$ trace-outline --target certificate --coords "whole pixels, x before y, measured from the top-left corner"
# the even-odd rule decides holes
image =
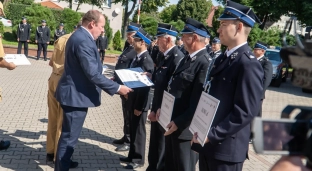
[[[175,97],[166,91],[164,91],[162,101],[160,112],[159,120],[158,121],[161,126],[167,131],[168,130],[167,125],[170,123],[172,115],[174,105]]]
[[[212,96],[204,92],[202,92],[200,99],[198,104],[193,118],[190,126],[189,129],[193,134],[197,132],[198,136],[198,140],[203,147],[206,140],[206,139],[215,115],[220,101]]]
[[[150,79],[145,75],[142,75],[142,74],[144,71],[139,67],[135,68],[134,68],[115,70],[115,71],[119,78],[123,83],[125,85],[130,88],[147,87],[152,86],[154,85]]]
[[[19,65],[31,65],[30,61],[27,58],[24,54],[6,54],[4,57],[4,59],[8,62],[12,62],[16,65],[18,66]]]

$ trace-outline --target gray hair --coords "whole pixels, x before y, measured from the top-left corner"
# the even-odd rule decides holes
[[[165,39],[166,38],[170,37],[171,39],[171,43],[174,44],[175,44],[176,40],[176,37],[171,35],[165,35]]]

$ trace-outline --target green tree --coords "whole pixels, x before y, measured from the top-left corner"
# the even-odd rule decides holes
[[[121,34],[119,30],[115,33],[113,40],[113,46],[114,50],[118,50],[121,51],[122,50],[121,43]]]
[[[173,21],[169,22],[169,24],[173,25],[179,32],[183,30],[185,23],[181,20],[180,20],[176,21],[177,22]]]
[[[157,12],[159,6],[160,7],[164,6],[170,1],[166,0],[141,0],[142,4],[141,2],[141,11],[144,12],[150,13],[153,12]]]
[[[27,16],[27,19],[30,24],[31,22],[31,40],[33,43],[35,39],[35,35],[37,27],[41,25],[41,20],[46,20],[47,24],[51,31],[51,38],[53,38],[53,28],[54,28],[56,24],[54,16],[50,8],[44,7],[39,4],[32,4],[31,6],[26,8],[26,11],[22,14],[25,16]],[[12,29],[15,31],[15,36],[17,27],[16,29]]]
[[[66,8],[62,11],[61,16],[61,21],[59,22],[64,23],[64,29],[65,29],[67,33],[71,32],[75,29],[72,28],[80,21],[81,15],[81,14],[72,10],[68,8]],[[60,23],[56,23],[56,28],[58,28],[59,24]],[[55,29],[51,30],[54,31],[54,30]]]
[[[140,19],[141,22],[139,23],[142,24],[143,29],[148,33],[152,35],[156,35],[157,31],[157,27],[159,22],[160,22],[160,19],[156,20],[158,19],[152,14],[147,13],[143,12],[142,14],[141,12]],[[137,17],[134,16],[133,18],[133,22],[137,22]]]
[[[0,33],[3,37],[4,33],[4,26],[2,22],[0,22]]]
[[[30,5],[34,3],[34,0],[11,0],[10,4],[11,3],[22,4],[26,5]]]
[[[190,17],[201,22],[205,23],[205,19],[207,18],[209,9],[211,8],[212,4],[211,0],[207,1],[208,0],[179,0],[178,4],[177,5],[177,12],[176,10],[177,15],[175,19],[174,17],[174,21],[176,21],[179,19],[183,20],[181,21],[186,21],[187,18]]]
[[[108,20],[107,16],[104,15],[106,19],[105,22],[105,27],[104,28],[106,37],[107,37],[108,44],[110,44],[111,40],[113,36],[113,32],[110,26],[110,24]]]
[[[175,17],[176,19],[177,5],[173,4],[174,5],[170,5],[162,10],[159,14],[159,18],[165,23],[170,23],[168,22],[174,21]]]

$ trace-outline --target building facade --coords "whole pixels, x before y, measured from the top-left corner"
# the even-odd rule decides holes
[[[117,4],[112,3],[112,0],[104,0],[104,2],[102,8],[102,9],[96,6],[88,4],[79,4],[81,5],[78,4],[78,0],[73,0],[72,7],[72,9],[76,11],[76,10],[78,6],[79,5],[79,7],[77,11],[78,12],[86,13],[88,11],[92,9],[101,11],[103,14],[107,16],[111,27],[113,31],[113,34],[119,30],[121,30],[122,26],[123,7],[121,3],[117,3]],[[36,3],[41,3],[44,1],[49,1],[63,8],[69,8],[69,3],[65,1],[53,0],[35,0]]]

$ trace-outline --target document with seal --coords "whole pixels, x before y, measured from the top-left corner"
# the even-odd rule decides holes
[[[142,75],[143,72],[142,68],[138,67],[137,68],[133,68],[116,70],[115,71],[119,78],[123,83],[125,85],[130,88],[147,87],[152,86],[154,85],[150,79],[145,75]]]
[[[164,91],[162,101],[160,112],[159,120],[158,121],[161,126],[167,131],[168,130],[167,125],[170,123],[172,115],[174,105],[175,97],[166,91]]]
[[[205,92],[202,92],[200,99],[198,104],[193,118],[190,126],[189,129],[193,134],[197,132],[198,136],[198,140],[203,147],[206,140],[206,139],[217,110],[218,106],[220,102],[219,100],[210,95]]]
[[[18,66],[19,65],[31,65],[30,61],[27,58],[24,54],[6,54],[4,57],[4,59],[8,62],[12,62],[16,65]]]

